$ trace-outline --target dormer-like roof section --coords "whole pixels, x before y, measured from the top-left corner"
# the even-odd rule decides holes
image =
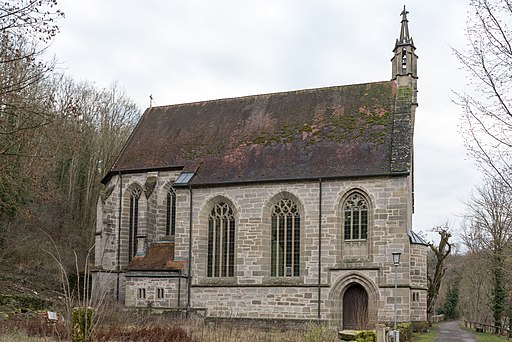
[[[395,81],[381,82],[303,90],[148,108],[104,181],[114,173],[170,169],[191,170],[196,173],[190,184],[200,185],[284,180],[381,175],[409,172],[410,166],[400,170],[392,169],[391,160],[393,121],[397,89]]]

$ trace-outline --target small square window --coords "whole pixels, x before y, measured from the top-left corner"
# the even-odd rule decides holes
[[[157,298],[159,299],[163,299],[165,294],[165,290],[162,288],[157,288]]]
[[[146,297],[146,289],[144,288],[139,288],[138,291],[138,298],[141,299],[145,299]]]

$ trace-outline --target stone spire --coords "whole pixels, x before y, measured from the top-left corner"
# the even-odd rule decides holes
[[[413,46],[414,46],[413,39],[409,36],[409,32],[407,14],[409,13],[406,9],[404,4],[404,8],[401,14],[402,18],[400,35],[399,39],[397,39],[395,47],[400,44],[409,44]]]
[[[415,53],[415,48],[412,37],[410,37],[408,23],[407,14],[409,13],[404,6],[404,10],[400,14],[402,18],[401,23],[400,35],[395,44],[394,51],[394,56],[391,60],[392,64],[392,80],[396,80],[399,86],[407,86],[411,88],[412,92],[412,97],[413,103],[416,103],[417,83],[417,56]]]

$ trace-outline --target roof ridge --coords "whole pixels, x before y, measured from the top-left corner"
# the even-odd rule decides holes
[[[148,107],[146,110],[147,111],[154,109],[175,108],[181,106],[199,104],[203,104],[222,101],[229,101],[242,99],[246,99],[263,96],[279,95],[283,94],[298,93],[308,91],[312,91],[326,89],[338,88],[358,86],[373,84],[386,83],[395,82],[392,80],[385,80],[387,81],[366,82],[353,84],[349,84],[329,86],[318,87],[298,89],[286,91],[280,91],[265,93],[249,95],[237,96],[221,98],[206,100],[202,100],[165,105]]]

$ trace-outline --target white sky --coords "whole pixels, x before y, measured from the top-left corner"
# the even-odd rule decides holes
[[[413,227],[415,231],[426,231],[447,221],[456,228],[459,224],[464,201],[479,177],[473,163],[468,161],[458,129],[460,109],[451,102],[452,90],[462,91],[466,85],[465,77],[450,49],[465,46],[464,28],[468,8],[464,0],[397,1],[367,0],[264,0],[255,1],[234,0],[107,0],[59,0],[59,7],[67,16],[60,24],[61,30],[50,50],[60,62],[60,67],[76,80],[89,80],[104,88],[117,81],[143,110],[149,105],[149,94],[154,96],[153,106],[317,87],[390,80],[392,50],[400,28],[400,13],[405,3],[409,12],[409,28],[417,49],[419,77],[418,86],[419,90],[415,132],[415,210]]]

